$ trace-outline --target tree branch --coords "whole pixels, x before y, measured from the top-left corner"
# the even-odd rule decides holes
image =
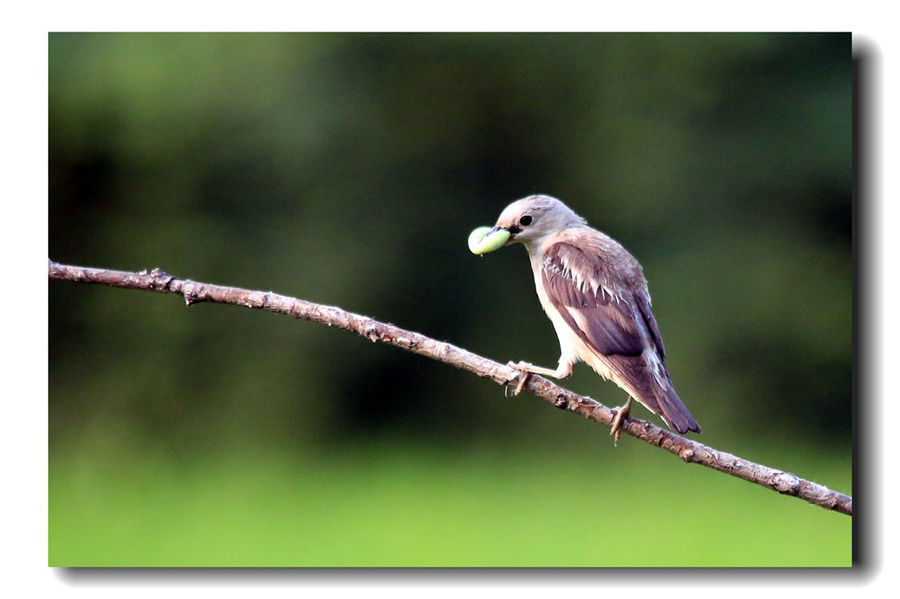
[[[447,343],[335,307],[322,305],[274,293],[223,286],[176,278],[158,269],[149,272],[129,272],[64,265],[49,261],[49,279],[65,280],[182,295],[187,305],[199,302],[225,303],[279,313],[352,331],[374,342],[383,342],[461,368],[506,387],[518,377],[517,370]],[[621,425],[624,432],[676,455],[686,462],[697,463],[785,494],[797,497],[824,508],[852,516],[852,497],[786,472],[748,461],[662,429],[650,422],[628,417]],[[557,407],[568,410],[611,428],[615,412],[592,399],[578,395],[539,376],[531,375],[524,388]]]

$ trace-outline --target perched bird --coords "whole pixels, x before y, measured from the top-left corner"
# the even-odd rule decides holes
[[[625,405],[617,409],[612,433],[618,439],[621,421],[629,412],[632,397],[662,418],[668,426],[680,433],[702,430],[677,394],[665,364],[665,351],[657,323],[652,313],[648,287],[640,264],[623,246],[610,237],[588,226],[586,221],[557,199],[544,195],[533,195],[514,202],[502,211],[492,230],[502,237],[509,234],[506,244],[522,243],[528,252],[540,303],[551,321],[559,339],[561,353],[557,369],[542,368],[526,362],[509,363],[522,372],[517,391],[521,389],[530,373],[562,379],[572,374],[574,364],[584,361],[603,377],[613,381],[630,396]]]

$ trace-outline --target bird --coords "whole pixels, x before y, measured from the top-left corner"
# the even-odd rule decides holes
[[[558,336],[561,354],[556,369],[544,368],[522,361],[508,363],[521,373],[515,394],[521,391],[530,373],[562,379],[571,375],[575,364],[583,361],[602,377],[613,382],[629,395],[626,404],[617,408],[611,432],[617,442],[621,433],[621,422],[629,416],[632,398],[663,419],[669,428],[681,434],[702,430],[677,393],[665,363],[666,353],[657,322],[651,310],[651,299],[642,266],[619,242],[590,226],[562,201],[547,195],[532,195],[510,203],[500,214],[491,232],[508,232],[509,238],[503,245],[519,243],[525,246],[531,263],[537,295]]]

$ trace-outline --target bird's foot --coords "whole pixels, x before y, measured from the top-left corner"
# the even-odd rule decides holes
[[[616,447],[621,435],[621,425],[623,420],[627,419],[630,413],[631,405],[631,398],[630,396],[623,406],[619,406],[614,409],[615,414],[612,425],[610,435],[614,436],[614,445]]]
[[[526,368],[531,365],[525,362],[514,362],[510,361],[507,365],[512,368],[518,371],[518,375],[509,381],[509,383],[517,382],[515,386],[512,390],[512,396],[518,396],[526,385],[531,372]],[[504,387],[504,394],[506,398],[510,397],[510,386],[508,385]]]

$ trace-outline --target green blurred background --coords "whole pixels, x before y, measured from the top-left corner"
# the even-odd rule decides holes
[[[493,222],[506,203],[534,192],[555,195],[632,251],[644,265],[678,390],[703,427],[701,442],[851,492],[851,243],[852,143],[850,34],[53,34],[49,35],[49,256],[60,262],[128,270],[161,267],[175,276],[282,293],[363,313],[503,361],[523,359],[550,367],[559,356],[556,338],[536,299],[525,253],[519,246],[476,259],[465,248],[469,230]],[[851,519],[680,460],[628,437],[614,449],[606,430],[527,395],[505,400],[500,387],[465,372],[328,327],[230,306],[198,304],[187,309],[178,297],[51,281],[49,285],[50,363],[50,565],[752,566],[851,565]],[[611,406],[625,395],[581,364],[565,385]],[[635,416],[657,419],[638,406]]]

